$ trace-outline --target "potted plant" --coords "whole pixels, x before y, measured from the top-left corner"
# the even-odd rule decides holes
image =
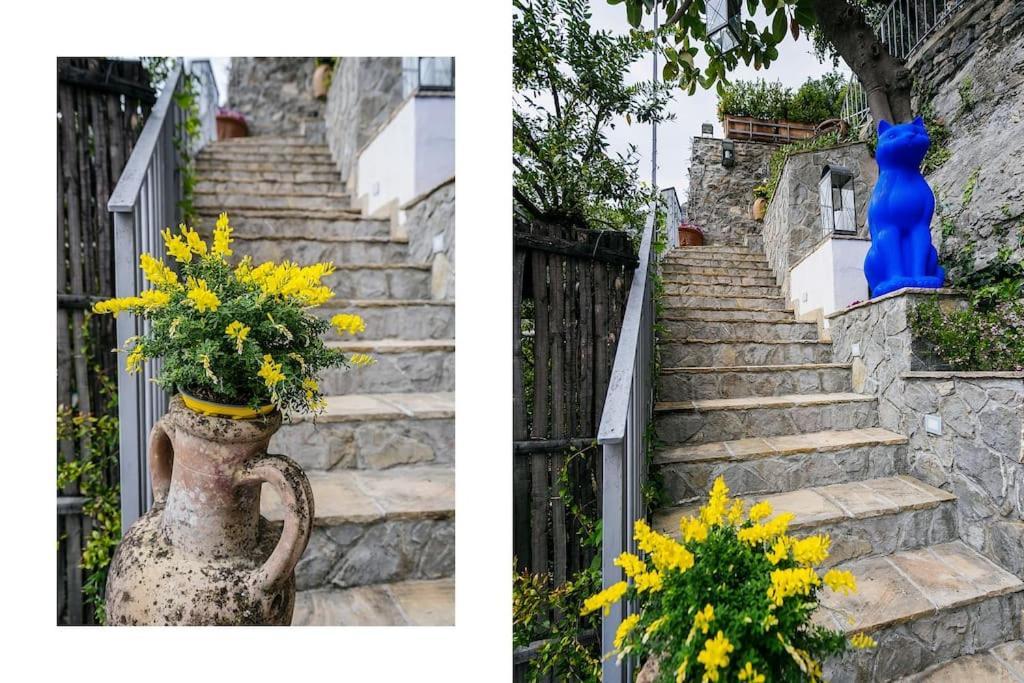
[[[326,368],[371,363],[365,353],[348,356],[323,344],[322,335],[332,326],[349,335],[365,329],[359,316],[341,313],[326,321],[310,312],[334,296],[322,280],[335,270],[330,262],[302,267],[289,262],[254,265],[248,257],[232,267],[231,228],[227,214],[220,214],[210,246],[192,229],[181,225],[179,234],[162,232],[168,255],[176,261],[180,274],[152,255],[142,254],[139,264],[151,287],[136,296],[106,300],[93,306],[96,313],[135,314],[151,323],[145,335],[128,340],[122,349],[128,373],[138,372],[146,361],[163,359],[156,384],[176,393],[166,414],[155,425],[149,439],[149,467],[155,506],[131,526],[113,555],[106,589],[108,624],[289,624],[294,604],[294,568],[308,541],[314,510],[311,490],[303,471],[287,456],[266,454],[269,441],[282,422],[282,413],[320,412],[326,403],[315,377]],[[274,486],[287,512],[280,535],[258,514],[262,483]]]
[[[330,87],[335,62],[335,58],[331,57],[317,57],[315,60],[315,68],[312,83],[313,96],[318,99],[322,99],[326,97]]]
[[[244,115],[239,111],[223,107],[219,107],[216,118],[218,140],[241,137],[246,137],[248,134],[247,124]]]
[[[683,221],[678,228],[679,246],[683,247],[694,246],[703,246],[704,234],[702,228],[694,224]]]
[[[751,217],[757,221],[762,221],[767,211],[769,195],[770,189],[765,185],[760,185],[753,189],[754,200],[751,211]]]
[[[585,601],[583,614],[608,608],[620,600],[634,600],[638,610],[623,620],[613,640],[618,656],[634,656],[645,662],[637,681],[744,681],[821,680],[821,658],[844,651],[847,647],[866,648],[876,645],[870,637],[859,632],[848,640],[843,634],[812,623],[818,593],[825,586],[834,591],[855,592],[856,580],[849,571],[831,569],[821,575],[815,570],[828,556],[830,541],[826,534],[797,539],[786,534],[794,515],[785,512],[770,519],[772,508],[766,501],[746,509],[742,499],[731,500],[722,476],[714,482],[707,503],[696,516],[681,518],[678,541],[652,530],[642,519],[635,523],[635,538],[644,557],[625,552],[614,561],[627,577]]]

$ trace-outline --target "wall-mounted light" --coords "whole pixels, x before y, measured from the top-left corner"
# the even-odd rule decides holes
[[[723,140],[722,147],[722,166],[729,168],[734,167],[736,163],[735,148],[734,142],[730,140]]]
[[[714,127],[712,123],[703,123],[701,126],[701,133],[703,137],[713,137]]]
[[[822,232],[825,236],[832,233],[851,234],[856,232],[853,174],[850,170],[842,166],[828,164],[823,167],[819,184]]]
[[[940,415],[936,414],[930,414],[925,416],[924,421],[926,433],[939,436],[942,436],[942,419]]]

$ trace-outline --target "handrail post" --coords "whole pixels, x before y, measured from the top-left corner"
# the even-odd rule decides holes
[[[622,571],[613,561],[625,550],[625,531],[622,524],[614,522],[626,518],[623,503],[622,483],[624,479],[623,456],[623,442],[604,444],[602,448],[602,479],[603,483],[602,500],[602,590],[622,580]],[[601,656],[611,653],[616,630],[624,617],[623,603],[619,601],[611,606],[609,615],[601,619]],[[602,682],[607,683],[621,683],[625,681],[625,672],[613,656],[602,660]]]

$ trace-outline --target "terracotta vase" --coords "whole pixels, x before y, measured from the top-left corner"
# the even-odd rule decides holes
[[[753,220],[762,221],[766,213],[768,204],[767,200],[762,197],[757,197],[753,203],[751,213]]]
[[[314,72],[312,84],[313,96],[318,99],[324,98],[327,96],[329,84],[329,77],[332,69],[331,65],[325,63],[317,66]]]
[[[218,140],[223,140],[232,138],[247,137],[248,133],[247,123],[244,120],[240,120],[234,117],[218,115],[216,118],[217,136]]]
[[[704,241],[703,232],[695,227],[685,224],[681,224],[678,229],[679,244],[681,247],[696,246],[702,246]]]
[[[175,396],[166,415],[153,428],[149,442],[149,462],[154,499],[153,508],[133,524],[114,553],[109,572],[106,597],[107,624],[118,625],[288,625],[291,621],[295,598],[294,568],[307,545],[314,515],[312,491],[303,470],[286,456],[266,454],[269,440],[282,424],[279,411],[260,419],[242,420],[204,415],[186,408],[179,396]],[[262,483],[271,483],[280,497],[285,514],[282,531],[259,514]]]

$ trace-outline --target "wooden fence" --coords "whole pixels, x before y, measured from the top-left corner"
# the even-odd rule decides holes
[[[107,201],[131,152],[155,96],[141,62],[86,58],[59,58],[57,62],[57,403],[83,414],[100,415],[116,412],[104,387],[104,380],[117,380],[115,326],[109,316],[87,317],[87,311],[94,302],[114,295],[113,223],[107,209]],[[91,624],[91,612],[82,603],[81,549],[90,532],[89,519],[80,512],[84,499],[73,485],[58,492],[57,510],[58,556],[57,624]],[[78,441],[67,439],[58,443],[58,453],[66,460],[89,456],[88,438]],[[118,480],[117,470],[108,473],[112,483]]]

